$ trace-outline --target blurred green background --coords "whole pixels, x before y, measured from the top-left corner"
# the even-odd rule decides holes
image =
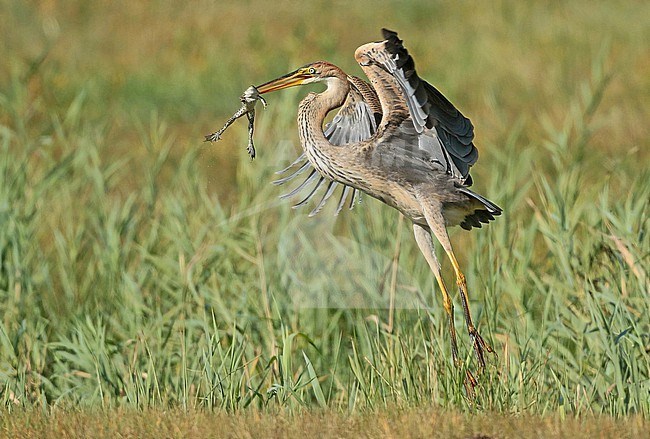
[[[2,85],[5,90],[16,76],[27,79],[31,105],[49,109],[64,108],[83,90],[88,96],[83,119],[110,122],[107,137],[116,156],[142,153],[133,147],[134,133],[133,120],[147,120],[152,111],[163,117],[178,140],[173,152],[197,145],[203,134],[217,128],[237,107],[237,98],[250,83],[259,84],[313,60],[327,59],[352,74],[363,76],[352,55],[357,46],[380,38],[380,27],[397,30],[414,56],[421,75],[440,87],[475,122],[478,143],[484,156],[508,134],[505,128],[524,122],[522,144],[543,136],[545,123],[561,124],[581,82],[589,78],[591,65],[600,51],[607,50],[606,69],[614,78],[607,91],[598,131],[590,146],[606,153],[601,173],[618,173],[622,162],[640,163],[648,159],[647,113],[650,90],[648,46],[648,2],[560,2],[548,1],[528,2],[498,1],[481,4],[474,2],[304,2],[223,2],[197,1],[181,5],[175,2],[4,2],[2,17]],[[213,174],[225,175],[215,187],[231,187],[232,162],[241,157],[240,140],[230,136],[215,148],[205,147],[205,161],[214,164]],[[295,129],[279,137],[296,140]],[[488,164],[476,168],[480,173]]]
[[[477,407],[507,413],[650,413],[648,289],[650,161],[650,3],[641,1],[347,2],[221,2],[23,1],[0,0],[0,176],[0,384],[4,407],[58,405],[209,408],[330,407],[339,410],[430,404],[470,410]],[[331,208],[314,220],[276,200],[281,191],[269,184],[274,170],[282,168],[297,153],[296,107],[305,89],[269,95],[269,108],[258,112],[256,138],[258,157],[252,164],[245,153],[246,123],[236,123],[216,145],[202,143],[203,135],[215,130],[238,108],[241,91],[318,59],[330,60],[351,74],[363,76],[352,55],[360,44],[379,39],[382,26],[398,31],[416,62],[419,74],[434,84],[474,122],[481,158],[472,172],[477,190],[504,208],[506,214],[484,229],[451,236],[468,278],[477,321],[496,350],[474,403],[466,401],[461,377],[451,365],[443,314],[430,272],[397,213],[366,197],[360,208],[333,219]],[[359,309],[312,309],[300,300],[326,294],[361,297]],[[371,309],[389,294],[427,304],[419,309]],[[471,355],[459,312],[457,323],[469,364]]]

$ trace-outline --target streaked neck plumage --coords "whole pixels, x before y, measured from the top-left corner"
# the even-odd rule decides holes
[[[321,93],[309,93],[300,103],[298,113],[299,134],[302,147],[313,166],[324,176],[339,181],[345,180],[345,176],[340,173],[342,163],[340,163],[342,148],[331,144],[325,137],[323,130],[323,122],[330,111],[339,107],[343,104],[349,91],[349,85],[347,81],[337,77],[326,78],[327,89]]]

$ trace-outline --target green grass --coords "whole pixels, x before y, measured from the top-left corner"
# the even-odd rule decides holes
[[[327,4],[310,3],[302,13],[281,2],[276,24],[264,25],[265,5],[189,6],[180,12],[163,2],[145,10],[133,5],[88,7],[72,2],[58,11],[5,0],[13,25],[11,33],[3,15],[3,74],[0,80],[0,401],[5,411],[106,409],[158,411],[173,410],[297,414],[322,407],[336,415],[424,409],[559,417],[650,415],[649,199],[650,193],[648,106],[650,64],[644,54],[649,40],[648,5],[572,3],[413,3],[408,9],[388,1],[373,19],[361,13],[367,5],[349,7],[359,26],[343,25]],[[464,397],[462,375],[452,365],[441,301],[427,266],[399,214],[367,197],[357,209],[334,218],[331,205],[314,220],[278,201],[279,190],[268,183],[296,152],[295,110],[301,90],[269,97],[270,108],[257,114],[257,159],[251,164],[245,155],[245,123],[237,124],[216,147],[201,143],[202,135],[218,127],[238,107],[237,95],[251,83],[260,83],[315,58],[327,58],[354,72],[352,53],[359,44],[376,39],[382,25],[399,30],[423,73],[455,101],[476,125],[481,158],[474,173],[477,190],[506,209],[504,215],[483,230],[451,234],[468,279],[474,315],[484,335],[496,349],[472,403]],[[461,351],[472,369],[475,365],[458,311]],[[392,293],[398,309],[386,307]]]

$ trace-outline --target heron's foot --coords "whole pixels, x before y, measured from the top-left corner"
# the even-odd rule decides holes
[[[479,363],[479,373],[483,371],[486,365],[485,359],[484,352],[495,353],[494,349],[485,341],[479,333],[476,328],[473,327],[469,329],[470,336],[472,340],[476,356]]]
[[[475,397],[475,393],[474,389],[477,387],[478,383],[477,379],[475,378],[469,370],[464,368],[464,363],[456,356],[454,356],[454,364],[458,370],[463,371],[461,370],[465,369],[465,375],[463,383],[467,397],[469,400],[473,401]]]
[[[466,370],[466,375],[464,381],[464,386],[468,399],[473,401],[475,397],[475,393],[474,388],[478,385],[478,381],[476,379],[469,370]]]

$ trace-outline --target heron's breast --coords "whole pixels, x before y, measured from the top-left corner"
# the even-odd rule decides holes
[[[395,208],[401,212],[407,217],[415,222],[419,222],[419,219],[423,219],[423,213],[419,203],[416,198],[415,193],[409,185],[399,184],[401,183],[383,179],[370,177],[365,181],[367,188],[361,189],[374,197]]]

